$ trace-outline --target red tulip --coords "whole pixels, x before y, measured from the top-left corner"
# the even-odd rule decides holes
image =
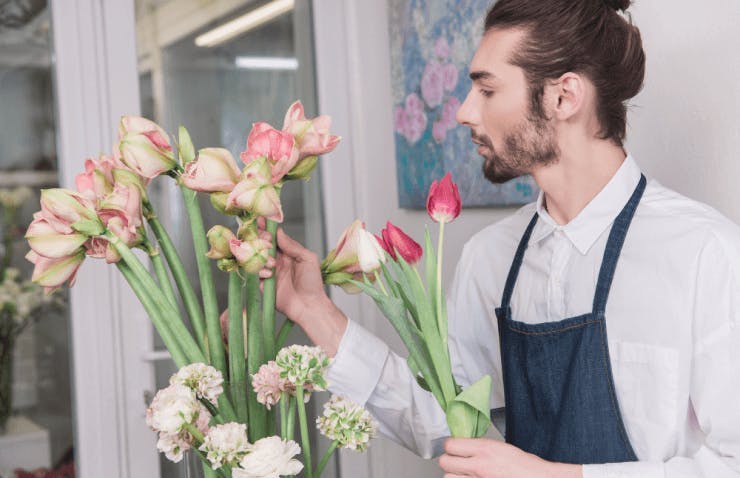
[[[397,259],[396,251],[400,254],[407,263],[414,264],[420,260],[423,254],[423,248],[399,228],[388,221],[385,228],[381,232],[382,237],[381,246],[395,259]]]
[[[447,223],[452,221],[460,214],[461,208],[461,200],[459,194],[457,185],[452,181],[450,173],[448,171],[440,182],[434,181],[430,187],[429,194],[427,200],[427,211],[430,217],[436,222]]]

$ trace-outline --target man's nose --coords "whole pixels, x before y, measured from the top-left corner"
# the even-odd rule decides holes
[[[461,124],[467,126],[473,126],[476,124],[476,120],[475,111],[473,103],[473,89],[471,88],[466,97],[463,103],[460,107],[456,113],[456,121]]]

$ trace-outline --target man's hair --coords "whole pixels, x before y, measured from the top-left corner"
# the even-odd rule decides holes
[[[542,101],[546,81],[558,78],[566,72],[582,73],[595,85],[597,99],[597,115],[600,126],[599,139],[609,139],[621,147],[626,135],[626,101],[638,94],[643,85],[645,70],[645,56],[639,29],[619,14],[618,10],[626,11],[632,0],[498,0],[488,13],[485,22],[485,31],[494,28],[521,28],[527,33],[510,60],[511,63],[523,69],[529,83],[532,112],[544,117]]]

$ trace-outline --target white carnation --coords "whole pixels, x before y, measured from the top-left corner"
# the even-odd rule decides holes
[[[259,440],[251,446],[250,452],[241,459],[240,467],[232,470],[232,478],[277,478],[281,476],[298,474],[303,468],[303,464],[294,458],[301,450],[298,444],[291,440],[283,440],[275,435]]]
[[[203,363],[194,363],[182,368],[170,378],[170,384],[182,384],[192,389],[196,394],[198,398],[204,398],[216,406],[218,398],[223,392],[223,377],[222,373],[213,367]]]
[[[329,365],[329,359],[320,347],[314,347],[298,345],[292,345],[279,350],[275,361],[280,369],[280,377],[286,379],[296,387],[300,386],[318,391],[326,389],[327,385],[324,379],[324,374]]]
[[[196,397],[195,393],[188,387],[178,384],[173,384],[166,388],[158,391],[153,400],[147,413],[147,423],[153,430],[167,434],[177,434],[182,430],[185,424],[192,424],[199,418],[201,406]]]
[[[190,442],[182,438],[181,434],[172,434],[160,433],[157,448],[159,452],[164,453],[169,460],[176,463],[181,461],[185,452],[191,448]]]
[[[208,459],[211,463],[213,469],[218,469],[223,465],[236,466],[241,459],[248,451],[250,446],[247,436],[247,426],[243,424],[232,422],[212,427],[205,436],[203,444],[198,448],[202,451],[206,453]]]
[[[329,401],[324,404],[324,413],[317,420],[317,426],[322,434],[332,440],[338,441],[339,446],[357,451],[362,451],[366,450],[369,442],[376,434],[377,425],[367,410],[348,399],[339,396],[334,394]]]

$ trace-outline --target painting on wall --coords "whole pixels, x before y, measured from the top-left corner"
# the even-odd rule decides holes
[[[449,171],[459,186],[463,207],[509,206],[525,204],[535,200],[539,191],[531,176],[518,178],[501,185],[495,185],[486,180],[481,171],[483,161],[471,140],[469,128],[456,124],[455,114],[468,92],[471,83],[468,77],[468,66],[482,34],[485,15],[492,4],[492,0],[388,0],[394,122],[399,198],[399,206],[403,208],[424,208],[428,189],[432,181]]]

